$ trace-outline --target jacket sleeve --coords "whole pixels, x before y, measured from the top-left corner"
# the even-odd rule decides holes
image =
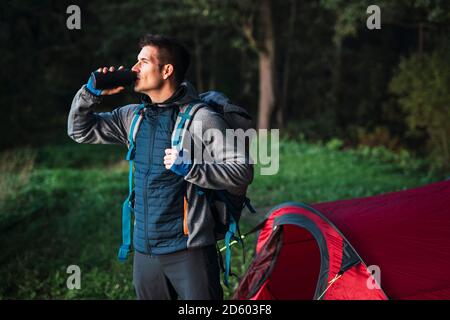
[[[189,182],[204,188],[221,190],[225,189],[232,193],[240,195],[245,194],[248,186],[253,181],[253,165],[245,161],[246,157],[244,153],[234,146],[234,141],[227,141],[226,136],[227,125],[221,115],[207,108],[202,108],[196,113],[188,133],[194,141],[194,144],[201,144],[205,152],[202,152],[201,162],[195,159],[191,168],[185,178]],[[212,138],[208,135],[199,134],[199,131],[194,129],[195,120],[201,123],[203,133],[209,129],[215,129],[215,133],[220,135]],[[208,158],[209,154],[213,156]]]
[[[73,99],[68,118],[68,134],[70,138],[79,143],[96,144],[127,144],[127,135],[133,114],[134,105],[130,105],[115,109],[111,112],[102,112],[98,113],[94,112],[94,108],[102,101],[102,98],[93,95],[83,86],[77,93]]]

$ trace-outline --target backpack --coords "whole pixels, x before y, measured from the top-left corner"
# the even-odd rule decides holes
[[[218,248],[218,254],[220,259],[222,271],[224,272],[224,284],[228,287],[228,279],[231,272],[231,245],[238,242],[242,247],[244,252],[244,245],[239,228],[239,222],[243,208],[247,206],[251,213],[256,213],[255,209],[251,206],[250,201],[245,195],[236,195],[232,194],[226,190],[216,190],[201,188],[195,184],[196,191],[199,196],[205,196],[210,205],[210,209],[215,221],[215,228],[214,232],[217,240],[224,240],[226,252],[225,268],[223,265],[222,254]],[[245,109],[239,106],[232,104],[228,98],[222,93],[215,91],[210,91],[199,95],[201,100],[189,104],[184,111],[179,113],[177,117],[172,135],[172,148],[176,148],[183,145],[185,134],[195,114],[201,108],[207,106],[222,115],[229,129],[243,129],[244,131],[252,127],[252,118]],[[122,244],[119,250],[118,257],[119,261],[125,261],[128,255],[131,251],[131,215],[133,212],[134,198],[133,179],[133,170],[135,150],[135,141],[139,126],[143,118],[142,111],[145,105],[140,105],[135,111],[131,124],[128,138],[129,148],[126,158],[129,163],[129,194],[122,206]],[[247,144],[245,150],[249,150]]]

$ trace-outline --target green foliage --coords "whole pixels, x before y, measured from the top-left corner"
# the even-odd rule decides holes
[[[337,138],[334,138],[330,140],[325,145],[328,150],[333,151],[340,150],[344,144],[342,140]]]
[[[86,81],[90,71],[102,65],[134,65],[138,51],[138,40],[145,33],[161,33],[175,36],[186,44],[192,55],[192,64],[187,78],[202,91],[216,89],[225,92],[234,101],[248,108],[253,116],[257,117],[259,64],[257,55],[244,31],[251,31],[256,43],[263,41],[259,21],[258,2],[249,0],[157,0],[153,1],[137,0],[124,1],[112,0],[78,1],[82,16],[81,30],[68,30],[65,25],[67,15],[64,10],[73,2],[44,0],[38,3],[28,0],[7,0],[4,4],[8,9],[1,13],[0,36],[4,49],[0,57],[2,68],[0,103],[3,107],[0,123],[0,147],[12,147],[28,145],[39,146],[46,143],[64,143],[68,141],[66,133],[67,115],[74,94]],[[365,0],[326,0],[303,2],[291,1],[271,1],[276,51],[275,65],[277,92],[282,93],[286,82],[286,103],[276,105],[285,105],[289,123],[282,127],[293,127],[316,139],[327,140],[335,136],[347,142],[355,137],[349,127],[363,127],[369,134],[377,127],[386,127],[392,132],[398,129],[383,116],[382,107],[388,97],[386,85],[401,56],[417,49],[417,27],[423,24],[425,49],[432,49],[445,40],[449,22],[450,2],[421,0],[378,1],[382,11],[382,31],[368,31],[365,24],[367,6],[373,3]],[[128,91],[106,99],[100,112],[139,101],[138,97]],[[288,32],[292,11],[296,11],[292,32]],[[404,145],[405,133],[398,131],[399,145]],[[411,149],[421,149],[423,145],[411,145]],[[292,10],[294,2],[297,9]]]
[[[425,129],[428,134],[429,138],[430,155],[436,165],[446,168],[450,168],[450,66],[450,55],[448,50],[438,50],[430,54],[416,54],[402,61],[390,84],[390,90],[398,96],[398,102],[407,116],[406,121],[409,126],[410,130]]]
[[[57,153],[54,146],[45,146],[37,150],[36,163],[39,168],[75,168],[79,169],[83,168],[104,167],[115,164],[117,160],[123,158],[123,154],[128,150],[125,147],[112,145],[100,145],[80,144],[74,147],[73,143],[69,145],[61,145],[57,147]]]
[[[0,258],[2,263],[1,278],[1,295],[18,298],[124,298],[124,294],[132,297],[130,263],[120,266],[114,259],[120,239],[120,203],[126,190],[126,173],[114,172],[108,173],[108,170],[76,170],[56,169],[50,170],[42,169],[35,171],[30,180],[28,188],[19,193],[14,197],[1,203],[1,219],[2,237],[5,244]],[[79,292],[70,292],[65,286],[66,275],[64,270],[71,264],[79,265],[82,271],[83,289]],[[19,280],[15,275],[18,269],[22,276]],[[117,285],[121,288],[119,292]]]
[[[0,156],[0,201],[11,196],[27,184],[30,174],[34,167],[36,155],[36,151],[29,148],[24,148],[13,151],[5,151]]]
[[[73,144],[68,146],[48,146],[39,150],[28,149],[1,155],[1,168],[7,168],[10,175],[20,175],[26,170],[28,178],[18,187],[13,183],[9,186],[14,192],[8,192],[0,203],[0,231],[3,251],[0,257],[0,298],[16,299],[135,299],[132,283],[132,264],[131,259],[124,264],[119,263],[116,258],[117,249],[120,242],[120,217],[121,203],[127,192],[127,164],[122,159],[121,149],[105,146],[95,146],[99,152],[95,153],[91,146]],[[255,170],[256,177],[248,193],[259,213],[254,216],[244,211],[240,230],[244,233],[261,220],[269,208],[285,201],[301,201],[309,203],[365,196],[417,186],[436,180],[437,176],[426,171],[424,166],[407,154],[396,155],[383,148],[339,151],[342,144],[340,140],[334,139],[324,145],[282,140],[280,147],[280,171],[274,176],[261,176],[258,165]],[[244,274],[254,255],[255,234],[246,239],[245,262],[239,245],[233,246],[232,271],[240,276]],[[66,286],[67,276],[66,270],[69,265],[78,265],[81,270],[81,290],[68,290]],[[237,286],[237,278],[231,277],[230,288],[224,287],[225,298],[230,299]],[[66,157],[67,164],[60,160]],[[30,160],[20,162],[21,158]]]
[[[404,189],[418,185],[424,184],[436,178],[436,173],[428,170],[424,161],[413,157],[410,153],[404,151],[397,154],[383,147],[371,148],[366,146],[356,150],[337,150],[340,146],[339,140],[333,139],[324,146],[305,142],[300,143],[290,140],[283,141],[280,145],[280,171],[274,176],[261,176],[259,166],[255,168],[256,176],[254,183],[249,188],[253,200],[259,206],[265,207],[287,201],[301,201],[309,203],[367,196],[384,192]]]
[[[186,44],[193,56],[188,79],[203,90],[217,89],[226,93],[233,101],[247,107],[255,117],[258,100],[258,59],[243,31],[251,29],[256,41],[262,41],[258,17],[258,2],[249,0],[154,0],[109,0],[79,1],[82,14],[82,30],[70,31],[65,28],[66,10],[71,1],[54,1],[6,0],[0,21],[0,39],[3,45],[0,60],[2,67],[1,88],[0,147],[39,146],[39,149],[25,148],[19,151],[3,152],[0,157],[0,228],[3,240],[0,273],[0,297],[19,298],[134,298],[131,282],[131,264],[120,265],[114,260],[120,233],[120,204],[127,191],[127,164],[123,161],[124,147],[78,145],[40,147],[48,143],[67,143],[67,115],[74,94],[87,79],[89,72],[101,65],[132,65],[137,58],[139,37],[147,32],[174,35]],[[432,181],[436,176],[425,161],[415,159],[412,152],[404,150],[404,116],[409,126],[408,135],[419,136],[424,129],[429,137],[430,152],[437,169],[448,166],[449,50],[405,59],[392,79],[391,90],[398,95],[402,112],[395,113],[401,126],[388,121],[382,108],[388,98],[387,84],[400,56],[418,50],[417,27],[423,23],[425,50],[434,50],[447,38],[450,15],[450,1],[406,0],[376,2],[382,9],[382,30],[368,31],[365,25],[367,0],[298,1],[293,33],[287,32],[292,1],[272,1],[276,56],[277,84],[284,83],[284,72],[289,71],[286,110],[288,121],[281,133],[294,138],[304,131],[304,136],[281,142],[280,173],[273,176],[257,176],[250,190],[253,202],[261,208],[290,200],[312,202],[356,197],[403,189]],[[65,269],[70,263],[82,266],[84,283],[81,291],[68,291],[65,286]],[[127,93],[104,99],[102,111],[138,101],[138,96]],[[237,272],[242,274],[251,259],[241,264],[240,251],[235,249]],[[358,150],[341,150],[350,143],[362,145]],[[313,144],[305,142],[305,136],[310,139],[329,142]],[[411,145],[412,150],[422,149],[422,145]],[[288,58],[286,52],[290,52],[290,65],[284,65]],[[233,290],[225,290],[227,298]],[[248,256],[254,253],[250,245]]]
[[[335,34],[333,39],[336,44],[340,42],[347,37],[356,35],[359,28],[365,27],[366,10],[368,6],[372,4],[372,2],[366,0],[362,1],[326,0],[320,0],[321,5],[326,9],[331,10],[335,13],[336,17],[335,23]]]
[[[399,148],[399,140],[397,137],[393,137],[390,132],[388,128],[383,126],[377,126],[374,130],[369,132],[366,128],[361,127],[357,127],[356,129],[358,145],[365,146],[374,147],[383,146],[391,150],[395,150]]]

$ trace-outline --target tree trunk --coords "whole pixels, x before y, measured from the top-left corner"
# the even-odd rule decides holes
[[[263,129],[269,129],[271,117],[274,109],[275,95],[274,85],[275,57],[275,48],[272,17],[271,13],[270,0],[260,0],[260,16],[262,36],[262,46],[259,52],[259,105],[258,128]]]
[[[279,107],[277,110],[277,124],[278,128],[284,127],[285,121],[285,116],[287,112],[287,101],[289,86],[290,64],[291,64],[292,46],[288,45],[286,49],[284,64],[283,69],[283,76],[280,101]],[[295,29],[296,15],[297,4],[297,0],[291,0],[291,8],[288,29],[288,39],[293,39]]]

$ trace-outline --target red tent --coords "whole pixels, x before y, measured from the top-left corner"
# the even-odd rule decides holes
[[[284,203],[272,209],[264,223],[258,239],[255,257],[233,297],[237,299],[280,299],[284,300],[313,299],[450,299],[450,180],[413,189],[369,197],[316,204],[310,206],[302,203]]]

